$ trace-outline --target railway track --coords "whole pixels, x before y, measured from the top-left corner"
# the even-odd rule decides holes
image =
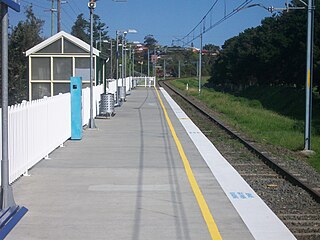
[[[168,82],[159,81],[159,85],[165,88],[168,92],[202,131],[214,144],[229,162],[242,176],[277,215],[287,226],[297,238],[302,240],[309,239],[320,239],[320,195],[316,186],[317,182],[309,182],[301,166],[289,167],[294,163],[287,164],[288,161],[282,161],[265,150],[261,146],[217,119],[211,111],[194,99],[185,95],[171,86]]]

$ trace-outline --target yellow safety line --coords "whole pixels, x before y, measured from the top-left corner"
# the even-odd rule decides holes
[[[217,226],[213,218],[205,199],[204,198],[195,178],[189,162],[186,156],[180,141],[177,135],[170,119],[164,106],[163,102],[157,89],[155,88],[160,104],[163,110],[164,114],[172,135],[175,142],[181,158],[190,184],[197,201],[202,213],[204,219],[207,225],[210,234],[212,239],[217,240],[221,240],[222,238],[220,234]]]

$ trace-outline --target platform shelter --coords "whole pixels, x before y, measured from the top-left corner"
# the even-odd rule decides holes
[[[83,41],[63,31],[61,31],[25,52],[28,59],[29,100],[39,99],[45,96],[51,97],[60,93],[65,93],[70,91],[70,77],[77,76],[82,77],[83,88],[90,86],[90,45]],[[100,51],[93,47],[93,71],[94,69],[93,79],[94,85],[101,84],[105,78],[105,69],[106,62]]]

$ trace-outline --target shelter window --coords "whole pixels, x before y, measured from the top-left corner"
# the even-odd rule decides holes
[[[45,96],[50,97],[51,95],[51,84],[49,83],[32,83],[32,99],[40,99],[44,97]]]
[[[57,57],[53,58],[53,80],[70,80],[70,78],[72,75],[72,58],[60,58]]]
[[[65,38],[64,39],[64,53],[87,53],[86,51],[79,47],[74,44]]]
[[[90,79],[90,58],[84,57],[86,58],[82,58],[78,57],[80,58],[75,58],[75,76],[82,77],[82,80],[85,81],[87,80],[88,82]]]
[[[54,83],[53,90],[53,95],[58,95],[60,93],[65,93],[70,92],[70,83]]]
[[[62,50],[62,40],[60,39],[54,42],[42,49],[37,52],[38,53],[57,53],[61,54]]]
[[[31,67],[32,77],[31,75],[32,80],[50,80],[51,78],[51,69],[50,58],[46,58],[40,57],[38,58],[31,58],[31,63],[32,69]]]

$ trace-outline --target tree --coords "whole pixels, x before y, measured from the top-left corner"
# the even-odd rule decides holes
[[[108,27],[105,23],[101,22],[101,18],[98,15],[94,14],[93,17],[93,38],[94,42],[96,42],[100,40],[100,37],[102,41],[107,39],[107,35],[108,31],[106,30]]]
[[[9,104],[14,104],[22,101],[23,100],[27,100],[27,88],[28,84],[27,79],[27,60],[24,54],[27,50],[44,40],[41,36],[44,21],[39,19],[34,15],[33,10],[31,5],[25,11],[26,17],[26,21],[20,21],[16,27],[12,31],[9,42]]]
[[[223,46],[218,58],[213,65],[212,70],[212,77],[210,81],[213,84],[222,84],[227,87],[231,86],[238,90],[245,86],[256,85],[281,85],[296,86],[301,88],[305,88],[306,48],[306,32],[307,16],[306,11],[298,11],[283,12],[265,19],[261,22],[261,26],[248,29],[241,33],[237,36],[227,40]],[[316,10],[315,19],[315,29],[314,74],[315,84],[318,84],[320,65],[319,59],[320,55],[319,29],[320,15]],[[296,6],[302,6],[300,1],[294,1]],[[320,8],[320,3],[317,1],[316,8]]]
[[[90,44],[90,22],[83,18],[83,14],[79,14],[72,28],[71,34],[89,44]],[[108,28],[105,23],[101,23],[101,19],[98,15],[94,14],[93,15],[93,41],[94,43],[100,40],[100,33],[102,41],[107,39],[107,33],[109,33],[105,30]]]
[[[220,49],[220,47],[213,44],[208,44],[204,45],[203,49],[207,50],[213,53],[214,52],[218,52]]]
[[[155,49],[156,45],[158,42],[154,37],[154,36],[150,34],[146,36],[145,36],[144,40],[144,44],[150,49]]]
[[[82,13],[78,15],[76,20],[73,26],[72,27],[71,34],[76,37],[82,40],[87,43],[90,43],[90,35],[88,30],[90,27],[90,25],[88,21],[83,18],[83,13]]]

